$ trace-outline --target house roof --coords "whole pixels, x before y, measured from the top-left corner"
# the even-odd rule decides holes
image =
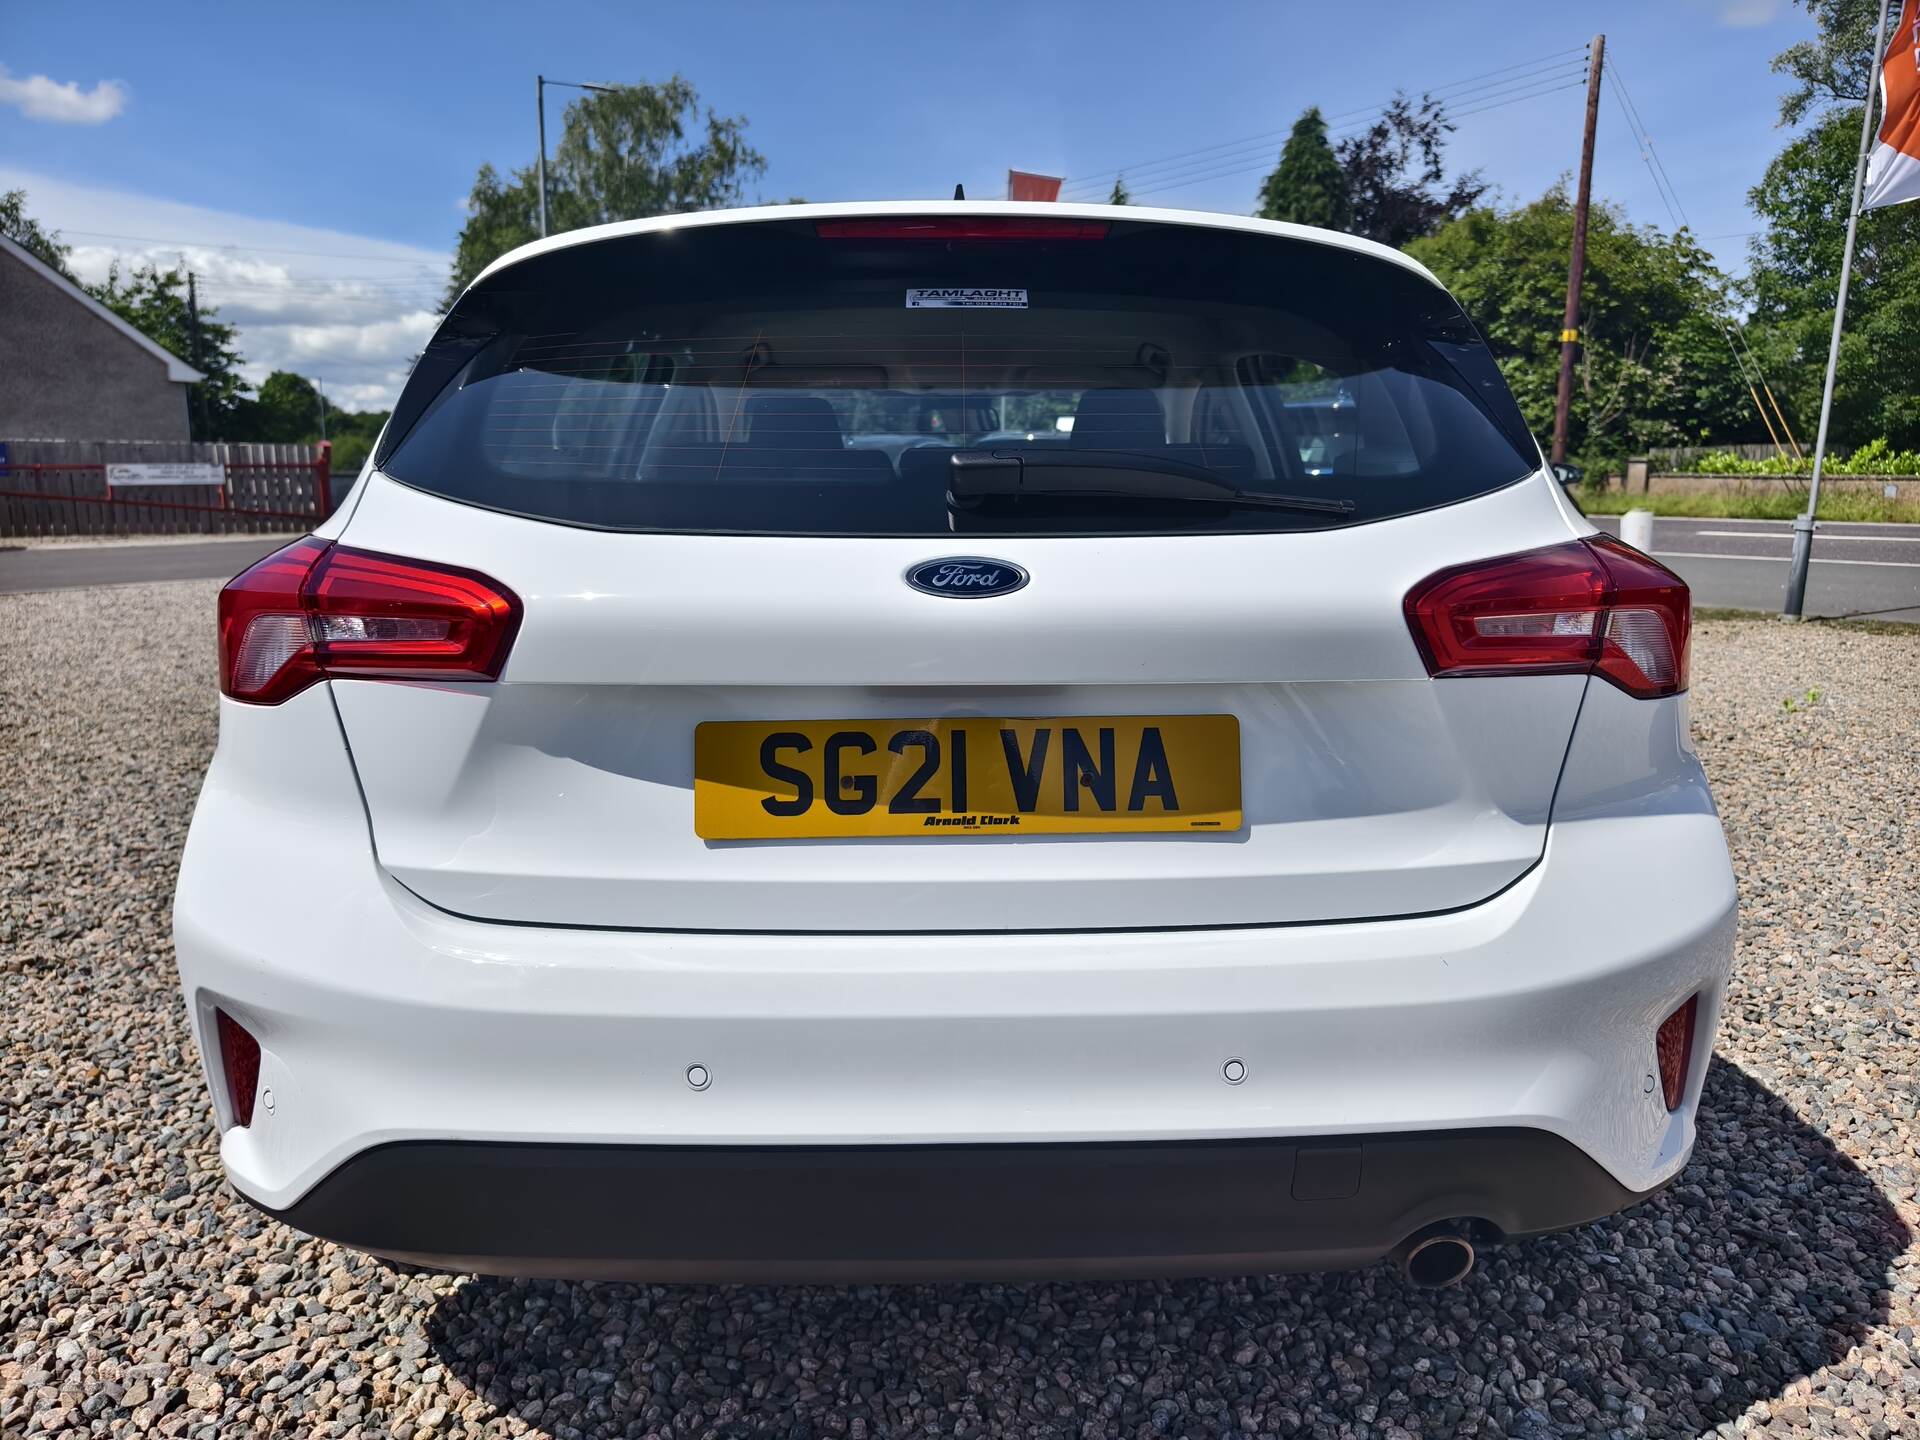
[[[24,247],[4,235],[0,235],[0,248],[37,273],[165,364],[169,382],[198,383],[208,378],[204,373],[187,364],[172,352],[149,337]]]

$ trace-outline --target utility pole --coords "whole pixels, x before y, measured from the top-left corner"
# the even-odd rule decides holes
[[[324,396],[323,383],[316,378],[315,383],[319,423],[319,437],[322,443],[327,442],[327,404]]]
[[[1566,460],[1574,362],[1579,339],[1579,319],[1590,205],[1592,168],[1604,61],[1605,35],[1596,35],[1591,42],[1583,140],[1574,215],[1569,274],[1561,337],[1561,350],[1550,460],[1557,466]]]
[[[544,114],[544,92],[545,80],[543,75],[536,75],[536,95],[538,142],[538,201],[539,235],[544,239],[548,234],[546,156]]]
[[[195,273],[189,270],[188,283],[189,364],[196,370],[201,369],[201,335],[197,304],[197,286]],[[194,403],[190,411],[190,439],[204,439],[206,428],[204,383],[193,386]]]
[[[1795,622],[1802,618],[1818,501],[1828,441],[1829,424],[1866,168],[1875,133],[1874,110],[1882,88],[1876,81],[1885,56],[1888,0],[1882,0],[1872,55],[1874,70],[1863,109],[1862,130],[1846,233],[1806,512],[1796,518],[1789,575],[1781,618]]]

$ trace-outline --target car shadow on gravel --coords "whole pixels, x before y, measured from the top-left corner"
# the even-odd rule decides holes
[[[1413,1291],[1390,1265],[1342,1274],[1164,1282],[785,1288],[620,1285],[470,1279],[441,1300],[427,1328],[438,1359],[488,1407],[550,1434],[888,1435],[938,1433],[1245,1435],[1358,1428],[1366,1433],[1552,1435],[1583,1431],[1695,1435],[1839,1361],[1887,1314],[1890,1267],[1911,1236],[1874,1183],[1775,1095],[1735,1065],[1717,1060],[1708,1079],[1695,1158],[1674,1187],[1621,1217],[1493,1252],[1458,1289]],[[1862,1415],[1877,1414],[1869,1380],[1826,1375]],[[1775,1402],[1775,1418],[1802,1427],[1809,1416],[1792,1396]]]

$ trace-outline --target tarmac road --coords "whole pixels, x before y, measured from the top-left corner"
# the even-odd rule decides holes
[[[149,543],[56,544],[52,545],[0,541],[0,593],[17,593],[183,579],[224,579],[235,575],[260,558],[287,544],[289,535],[250,536]]]
[[[1689,581],[1696,606],[1779,612],[1783,599],[1792,545],[1792,521],[1665,518],[1655,519],[1653,553]],[[1920,525],[1821,522],[1815,537],[1805,608],[1807,616],[1854,617],[1920,622]],[[1619,518],[1595,516],[1592,523],[1618,535]]]

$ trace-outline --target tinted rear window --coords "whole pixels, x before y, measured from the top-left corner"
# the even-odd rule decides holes
[[[1319,528],[1427,509],[1508,485],[1537,466],[1537,451],[1486,350],[1449,297],[1400,265],[1331,247],[1255,234],[1119,220],[1098,238],[982,240],[821,236],[812,220],[784,220],[640,235],[570,247],[509,268],[466,295],[423,356],[402,398],[380,466],[397,480],[440,495],[535,518],[624,530],[812,535],[1120,534]],[[952,493],[956,454],[1018,459],[1036,482],[1019,495]],[[1346,502],[1345,513],[1219,502],[1230,491]],[[1146,494],[1164,473],[1187,497]],[[1125,483],[1101,489],[1119,463]]]

